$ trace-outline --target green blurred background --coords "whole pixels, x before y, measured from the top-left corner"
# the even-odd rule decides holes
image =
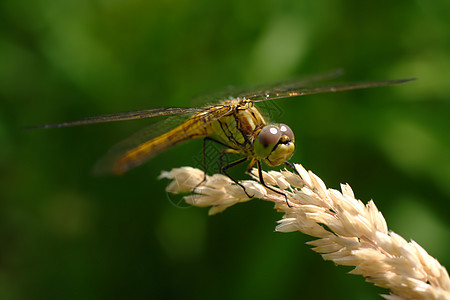
[[[25,131],[21,127],[76,119],[99,114],[163,106],[190,106],[195,95],[228,87],[270,82],[341,68],[347,71],[340,81],[370,80],[418,77],[417,81],[397,86],[279,100],[277,120],[289,124],[296,134],[297,150],[292,160],[314,171],[331,187],[338,188],[341,181],[350,183],[357,197],[366,202],[372,198],[386,218],[390,229],[420,244],[444,265],[450,266],[450,133],[450,3],[446,1],[313,1],[275,0],[243,1],[133,0],[23,1],[1,0],[0,9],[0,299],[7,299],[263,299],[286,298],[319,299],[377,299],[384,290],[365,283],[362,277],[346,274],[350,269],[325,262],[304,243],[312,238],[298,233],[285,234],[273,232],[280,215],[273,210],[271,204],[256,200],[231,208],[219,215],[208,217],[207,210],[179,204],[180,197],[165,195],[166,181],[156,179],[161,171],[185,165],[195,165],[201,150],[201,141],[193,141],[169,150],[143,166],[119,177],[93,177],[90,169],[110,146],[148,124],[149,119],[62,129]]]

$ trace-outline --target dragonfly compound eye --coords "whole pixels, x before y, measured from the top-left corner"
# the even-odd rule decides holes
[[[293,141],[295,138],[293,132],[290,127],[284,124],[280,124],[279,127],[282,134],[283,135],[285,135],[290,138],[289,139]]]
[[[272,147],[277,144],[282,134],[282,133],[279,128],[273,125],[269,125],[269,126],[264,127],[261,131],[258,137],[259,142],[263,147],[267,147],[272,146]]]
[[[254,149],[256,156],[262,159],[267,157],[277,145],[282,135],[282,134],[278,126],[274,125],[268,125],[263,128],[259,133],[256,138],[254,142]]]
[[[266,162],[270,166],[277,166],[283,163],[291,157],[295,148],[294,141],[294,135],[291,129],[286,124],[277,124],[275,125],[270,125],[265,127],[261,130],[254,143],[254,147],[255,155]]]

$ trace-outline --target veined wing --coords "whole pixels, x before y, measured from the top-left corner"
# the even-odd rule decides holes
[[[147,118],[155,117],[160,116],[165,116],[183,114],[193,114],[201,111],[206,108],[171,107],[160,107],[151,109],[123,112],[119,113],[105,114],[93,117],[86,118],[75,121],[59,123],[48,124],[44,125],[27,127],[27,129],[54,128],[75,126],[92,124],[110,122],[127,120]]]
[[[251,89],[240,91],[236,96],[236,97],[249,99],[258,96],[264,97],[269,93],[283,93],[289,90],[293,90],[310,86],[315,83],[337,78],[345,73],[340,69],[329,72],[307,76],[304,77],[291,79],[287,81],[281,81],[281,82],[257,86]]]
[[[201,112],[196,115],[186,114],[168,117],[164,120],[144,128],[115,146],[98,162],[94,168],[94,173],[99,174],[122,174],[133,168],[138,166],[160,153],[171,147],[179,144],[185,141],[210,135],[212,131],[210,124],[224,115],[234,108],[230,106],[224,105],[218,105],[207,108],[199,109]]]
[[[415,80],[414,78],[410,78],[406,79],[390,80],[379,81],[359,82],[353,83],[335,84],[325,85],[314,87],[302,87],[294,83],[286,86],[278,86],[271,89],[266,90],[262,90],[252,94],[245,95],[246,98],[254,102],[258,102],[277,99],[284,98],[299,96],[332,92],[337,92],[351,90],[368,88],[391,85],[398,84],[410,81]]]
[[[223,90],[216,91],[198,95],[192,99],[192,103],[197,104],[214,103],[225,100],[238,98],[242,99],[257,95],[266,95],[267,91],[278,92],[282,92],[288,89],[292,89],[309,86],[313,83],[332,79],[342,75],[343,71],[339,69],[324,73],[284,81],[276,83],[257,85],[245,87],[235,87],[231,86]]]
[[[203,97],[198,97],[196,101],[203,100],[214,101],[220,99],[229,99],[233,98],[248,99],[257,102],[297,96],[316,94],[331,92],[336,92],[374,87],[398,84],[413,80],[413,78],[394,80],[359,82],[338,84],[319,85],[313,86],[315,83],[339,77],[343,74],[343,70],[334,70],[334,71],[306,77],[295,80],[286,81],[267,85],[262,85],[247,89],[242,90],[230,89],[209,95],[203,95]]]

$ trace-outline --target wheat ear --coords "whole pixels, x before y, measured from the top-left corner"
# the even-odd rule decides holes
[[[287,171],[276,172],[272,171],[262,173],[265,183],[284,192],[289,202],[288,206],[285,197],[266,188],[259,183],[256,169],[252,171],[253,180],[241,181],[247,192],[257,198],[274,202],[276,209],[284,214],[275,231],[284,232],[298,231],[317,238],[307,243],[314,246],[313,250],[321,254],[324,260],[330,260],[339,265],[356,266],[350,273],[364,276],[367,281],[390,290],[390,295],[381,295],[386,299],[450,299],[450,280],[447,270],[414,241],[408,242],[396,233],[389,231],[385,219],[372,200],[365,205],[355,198],[352,190],[348,184],[341,184],[341,191],[327,188],[321,179],[310,171],[306,171],[301,165],[294,165],[300,175]],[[237,203],[249,200],[242,188],[225,176],[218,174],[209,177],[203,182],[204,175],[202,170],[186,167],[173,169],[169,172],[163,171],[160,178],[172,179],[166,190],[171,193],[192,193],[183,198],[192,205],[202,207],[211,207],[208,214],[213,215]]]

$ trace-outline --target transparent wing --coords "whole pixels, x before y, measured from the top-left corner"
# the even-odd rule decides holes
[[[59,123],[48,124],[44,125],[27,127],[27,129],[54,128],[75,126],[92,124],[110,122],[127,120],[147,118],[155,117],[160,116],[165,116],[181,114],[189,114],[191,115],[200,111],[204,110],[204,108],[197,108],[175,107],[161,107],[151,109],[123,112],[119,113],[105,114],[93,117],[90,117],[75,121]]]
[[[391,85],[398,84],[410,81],[416,79],[412,78],[406,79],[378,81],[362,82],[338,84],[333,84],[314,87],[302,87],[299,83],[296,87],[295,83],[285,86],[277,86],[272,89],[262,90],[252,94],[248,94],[244,95],[244,97],[255,102],[258,102],[283,98],[316,94],[331,92],[337,92],[351,90],[368,88]]]
[[[220,118],[225,114],[232,110],[233,106],[220,105],[203,109],[203,113],[193,116],[190,114],[183,114],[172,116],[144,128],[134,134],[111,148],[109,152],[98,162],[94,168],[94,173],[99,175],[104,174],[122,174],[133,168],[138,166],[162,152],[173,146],[177,145],[185,141],[202,137],[211,134],[209,126],[212,122]]]
[[[285,93],[286,91],[293,90],[310,86],[315,83],[324,81],[336,78],[343,75],[344,72],[340,69],[329,72],[313,75],[308,76],[275,83],[257,86],[250,90],[244,90],[239,92],[236,97],[249,99],[256,96],[265,97],[269,93]]]
[[[231,86],[223,90],[216,91],[198,95],[192,99],[192,102],[195,106],[203,104],[214,104],[220,101],[238,98],[248,98],[257,95],[264,96],[268,91],[275,92],[282,92],[290,89],[294,89],[307,86],[317,82],[328,80],[339,77],[344,73],[339,69],[328,72],[305,77],[293,79],[276,83],[257,85],[241,88],[243,87],[235,87]]]

